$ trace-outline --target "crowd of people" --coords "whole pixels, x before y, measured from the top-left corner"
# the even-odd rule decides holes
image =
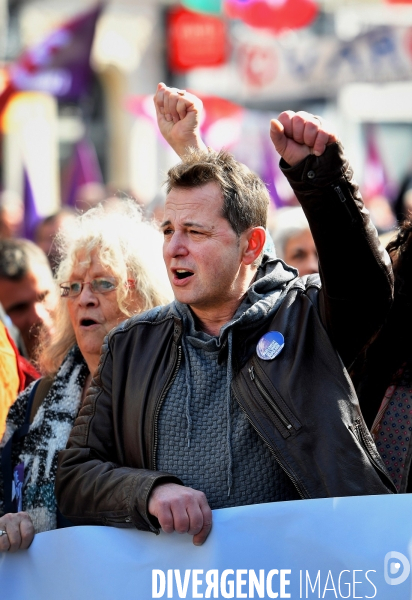
[[[204,543],[212,527],[212,509],[267,502],[409,491],[410,443],[412,429],[411,360],[408,350],[408,310],[412,297],[409,269],[412,223],[407,219],[385,253],[337,137],[317,116],[286,111],[270,122],[270,138],[281,159],[280,166],[302,207],[283,209],[270,245],[267,224],[269,197],[265,184],[227,151],[207,148],[200,136],[201,101],[189,92],[159,84],[154,99],[160,133],[182,160],[167,173],[164,215],[160,224],[146,219],[141,208],[131,199],[96,206],[80,214],[67,211],[47,219],[37,233],[37,243],[15,238],[0,239],[0,375],[4,389],[0,398],[0,552],[29,548],[35,533],[73,525],[92,524],[191,534],[195,546]]]

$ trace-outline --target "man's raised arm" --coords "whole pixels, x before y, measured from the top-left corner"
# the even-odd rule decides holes
[[[307,217],[318,253],[322,286],[320,298],[322,319],[346,366],[350,365],[367,342],[381,327],[391,303],[393,291],[393,278],[390,260],[380,243],[376,230],[364,205],[357,185],[353,179],[353,171],[336,136],[324,124],[322,120],[308,113],[287,111],[281,114],[277,120],[272,120],[270,134],[273,143],[282,158],[280,166],[292,187]]]
[[[200,122],[203,105],[200,99],[194,95],[182,90],[175,88],[168,87],[163,83],[159,83],[154,99],[159,130],[164,138],[180,157],[184,156],[190,146],[207,152],[207,148],[200,136]]]

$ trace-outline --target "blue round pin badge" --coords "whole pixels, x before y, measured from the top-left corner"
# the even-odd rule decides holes
[[[261,359],[266,360],[272,360],[281,352],[284,347],[284,336],[280,332],[276,331],[270,331],[261,337],[258,343],[256,348],[257,354]]]

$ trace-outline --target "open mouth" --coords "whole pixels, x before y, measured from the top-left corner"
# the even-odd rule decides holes
[[[175,271],[176,277],[180,280],[186,279],[187,278],[193,275],[193,272],[182,269],[179,269]]]
[[[91,326],[97,324],[97,322],[92,319],[90,319],[84,318],[86,319],[81,319],[80,324],[85,327]]]

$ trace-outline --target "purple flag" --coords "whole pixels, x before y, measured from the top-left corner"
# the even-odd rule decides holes
[[[85,138],[76,143],[66,177],[65,189],[63,191],[63,204],[70,206],[75,207],[77,194],[80,187],[89,183],[103,183],[103,179],[95,149],[92,143]]]
[[[50,34],[41,42],[25,52],[15,63],[11,65],[8,72],[9,80],[8,86],[0,97],[0,107],[3,103],[3,96],[8,98],[11,92],[27,90],[47,92],[56,97],[71,100],[77,100],[87,92],[91,80],[90,53],[94,37],[96,22],[103,9],[103,4],[99,4],[91,10],[71,20]]]
[[[31,183],[25,166],[23,170],[24,182],[24,217],[23,224],[24,228],[23,235],[28,239],[33,240],[34,238],[35,229],[41,218],[37,210],[36,201]]]
[[[281,189],[286,187],[285,186],[280,184],[286,182],[280,182],[281,178],[285,179],[285,177],[281,171],[279,165],[280,157],[275,150],[266,130],[261,137],[263,156],[263,164],[261,176],[267,187],[271,198],[275,206],[279,208],[288,204],[289,203],[291,194],[287,197],[281,193]]]

